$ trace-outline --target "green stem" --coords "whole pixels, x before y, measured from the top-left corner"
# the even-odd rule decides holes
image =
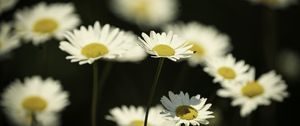
[[[39,52],[37,53],[41,54],[39,56],[41,57],[36,60],[40,60],[36,63],[39,63],[37,64],[39,67],[38,72],[40,72],[41,76],[47,77],[48,71],[48,56],[47,49],[48,51],[47,46],[48,46],[47,42],[42,45],[40,45],[38,46]],[[41,62],[39,61],[41,60]]]
[[[106,80],[107,80],[113,66],[113,62],[107,61],[107,62],[104,67],[103,71],[101,75],[102,77],[99,83],[99,87],[100,93],[102,88],[105,84]]]
[[[98,64],[96,61],[93,65],[93,90],[92,103],[91,116],[92,126],[97,126],[96,118],[97,110],[97,101],[100,100],[101,96],[102,89],[105,84],[106,81],[111,71],[113,64],[112,62],[108,61],[104,67],[104,69],[101,75],[102,77],[100,81],[98,83]]]
[[[252,118],[252,114],[254,113],[250,114],[249,114],[247,118],[247,121],[246,124],[247,122],[246,126],[251,126]]]
[[[43,72],[44,70],[44,76],[47,77],[48,71],[48,52],[47,54],[48,48],[47,50],[48,46],[47,48],[48,44],[44,43],[43,48],[44,62],[44,67]]]
[[[91,116],[91,125],[93,126],[97,126],[96,119],[97,108],[98,92],[98,62],[94,62],[93,65],[93,88],[92,86],[93,90],[92,99]]]
[[[148,117],[149,113],[149,110],[151,106],[155,93],[158,82],[158,81],[161,71],[164,61],[164,58],[160,58],[159,61],[159,62],[156,72],[152,86],[151,91],[150,97],[149,97],[146,109],[146,113],[145,117],[144,126],[147,126]]]
[[[275,57],[277,50],[277,46],[278,42],[277,37],[277,16],[275,11],[271,9],[267,8],[263,11],[264,16],[263,19],[263,24],[264,28],[263,38],[263,42],[264,54],[266,62],[268,69],[274,68],[275,66]]]
[[[36,118],[36,114],[33,112],[31,112],[31,116],[32,120],[30,126],[38,126],[38,122]]]

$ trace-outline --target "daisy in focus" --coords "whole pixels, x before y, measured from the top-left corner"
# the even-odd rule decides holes
[[[15,4],[19,1],[17,0],[0,0],[0,15],[4,12],[10,9],[14,6],[15,6]]]
[[[210,114],[214,113],[213,112],[208,110],[211,106],[211,104],[206,104],[207,99],[205,98],[200,98],[200,95],[197,95],[190,98],[188,93],[179,92],[181,93],[179,94],[174,94],[173,92],[169,92],[169,99],[165,96],[161,97],[161,101],[166,110],[160,113],[163,115],[169,120],[172,120],[176,122],[176,126],[180,126],[183,124],[186,126],[194,125],[194,126],[202,124],[206,125],[210,122],[206,119],[214,118],[214,116]]]
[[[129,46],[128,50],[116,58],[115,60],[119,62],[139,62],[143,60],[147,57],[147,54],[143,48],[138,45],[138,42],[141,42],[137,39],[138,37],[136,35],[130,32],[126,32],[127,37],[128,35],[128,40],[126,41]]]
[[[165,31],[173,31],[173,32],[181,37],[186,40],[186,43],[191,44],[192,48],[189,49],[194,52],[193,56],[192,57],[187,59],[189,64],[189,65],[194,66],[205,63],[205,60],[208,59],[216,57],[221,57],[225,55],[231,48],[231,46],[229,42],[229,37],[226,35],[221,33],[216,29],[214,27],[208,26],[195,22],[189,22],[191,23],[183,24],[179,24],[169,25],[165,27]]]
[[[7,23],[1,23],[0,26],[0,56],[1,56],[7,53],[20,46],[20,42],[18,37],[13,33],[11,24]]]
[[[214,83],[218,82],[222,84],[222,83],[226,83],[230,81],[238,81],[243,79],[246,75],[246,73],[249,69],[249,65],[245,64],[246,63],[242,60],[240,61],[236,61],[236,59],[230,54],[225,57],[216,57],[212,59],[207,60],[206,65],[206,67],[204,67],[204,71],[214,77]]]
[[[62,111],[69,103],[68,98],[68,93],[62,90],[60,82],[52,79],[48,77],[45,81],[39,76],[34,76],[29,78],[25,78],[24,83],[19,80],[14,81],[8,88],[6,88],[2,96],[1,104],[3,107],[5,112],[12,122],[18,125],[23,126],[30,126],[33,119],[32,114],[34,113],[37,121],[40,125],[47,126],[54,126],[59,124],[58,119],[58,112]]]
[[[64,51],[70,54],[72,56],[67,56],[66,59],[70,59],[72,63],[73,62],[79,62],[80,65],[88,63],[88,64],[92,64],[95,61],[102,58],[107,59],[114,59],[116,58],[127,51],[131,46],[132,45],[127,42],[132,40],[130,36],[128,36],[123,31],[118,28],[111,27],[109,24],[106,24],[102,27],[99,22],[96,22],[93,26],[89,26],[87,27],[81,26],[80,29],[76,29],[71,32],[67,32],[65,35],[68,41],[64,41],[60,42],[60,44],[59,48]]]
[[[289,6],[297,3],[297,0],[247,0],[255,4],[261,4],[267,6],[271,8],[285,8]]]
[[[18,34],[23,38],[28,41],[32,41],[34,45],[38,45],[45,42],[51,38],[62,39],[63,37],[64,32],[65,32],[74,28],[80,23],[80,20],[77,14],[74,13],[75,9],[74,5],[70,3],[62,4],[63,3],[48,4],[44,3],[40,3],[31,8],[26,8],[19,11],[15,14],[16,28]]]
[[[139,25],[153,27],[159,26],[169,22],[173,20],[176,16],[178,8],[177,2],[179,1],[175,0],[111,0],[111,8],[114,13],[128,21],[131,22],[135,23]]]
[[[176,35],[171,32],[166,33],[164,32],[160,34],[161,33],[155,33],[154,31],[150,31],[150,36],[146,35],[148,34],[142,33],[143,40],[142,38],[139,38],[142,43],[139,45],[142,46],[146,51],[146,52],[152,55],[152,57],[157,58],[167,58],[173,61],[177,61],[177,60],[190,57],[193,53],[190,49],[193,46],[183,40]]]
[[[226,97],[231,98],[233,99],[232,104],[232,106],[241,106],[241,108],[240,113],[242,117],[244,117],[248,115],[253,111],[260,105],[269,105],[271,104],[271,100],[280,101],[281,101],[288,96],[287,88],[287,84],[283,81],[280,75],[278,75],[273,71],[266,73],[262,75],[256,80],[255,77],[255,70],[251,68],[247,74],[249,76],[242,81],[238,84],[224,84],[222,89],[219,89],[217,93],[220,97]]]
[[[122,106],[121,108],[117,107],[110,110],[110,115],[107,115],[106,118],[108,120],[114,121],[119,126],[142,126],[144,125],[145,111],[143,107],[142,106],[136,107],[132,106],[126,107],[128,106]],[[148,126],[170,126],[174,125],[171,121],[165,120],[160,114],[160,112],[164,109],[160,106],[158,106],[150,108],[150,110],[148,122]]]

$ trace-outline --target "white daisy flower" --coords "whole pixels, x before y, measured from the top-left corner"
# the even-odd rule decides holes
[[[131,45],[126,42],[131,39],[130,35],[128,38],[127,34],[124,34],[124,31],[119,30],[119,28],[110,28],[110,24],[107,24],[102,27],[100,26],[99,22],[95,22],[94,26],[88,26],[88,28],[81,26],[80,29],[73,30],[73,32],[67,32],[65,35],[69,42],[65,41],[60,42],[60,44],[59,48],[64,51],[70,54],[72,56],[67,56],[66,58],[71,60],[71,62],[79,62],[80,65],[88,63],[91,64],[95,61],[101,58],[110,59],[114,59],[116,58],[125,52],[129,49]]]
[[[213,112],[208,110],[211,106],[211,104],[205,104],[207,100],[206,98],[200,98],[200,95],[197,95],[190,98],[188,93],[179,92],[181,93],[179,94],[174,94],[174,93],[170,91],[169,94],[169,99],[165,96],[161,97],[161,101],[166,110],[161,113],[163,115],[168,119],[176,122],[176,126],[181,126],[183,123],[185,126],[196,125],[205,124],[206,126],[210,122],[206,119],[214,118],[214,116],[210,114],[214,113]]]
[[[261,4],[267,6],[271,8],[285,8],[289,6],[297,3],[297,0],[247,0],[255,4]]]
[[[139,62],[145,59],[147,55],[147,54],[143,48],[138,45],[139,40],[137,39],[138,37],[132,33],[131,32],[127,32],[126,34],[128,37],[127,41],[126,43],[131,47],[129,48],[128,49],[128,50],[115,59],[116,61],[121,62]]]
[[[0,55],[6,54],[7,53],[20,46],[20,42],[18,37],[12,32],[12,25],[8,23],[1,23],[0,26]]]
[[[231,48],[231,46],[229,42],[229,37],[226,35],[221,33],[216,29],[214,27],[208,26],[195,22],[189,22],[191,23],[183,24],[179,24],[169,25],[165,27],[165,31],[173,31],[173,32],[181,37],[187,41],[185,42],[193,45],[191,49],[190,50],[194,52],[194,55],[190,58],[187,59],[189,64],[192,66],[195,66],[199,64],[203,64],[205,61],[207,59],[215,57],[221,57],[225,55]]]
[[[3,93],[2,98],[1,104],[4,108],[5,111],[8,116],[15,124],[25,126],[30,126],[31,122],[32,122],[32,118],[31,114],[34,113],[36,117],[38,123],[44,126],[53,126],[58,124],[58,120],[57,113],[61,111],[69,104],[68,97],[68,93],[62,90],[60,82],[52,79],[48,77],[45,81],[39,76],[34,76],[30,78],[25,78],[24,83],[19,80],[14,81]]]
[[[139,25],[154,27],[167,23],[175,18],[178,10],[177,0],[111,0],[111,5],[112,11],[121,17],[128,21],[133,22]]]
[[[5,11],[9,10],[10,9],[14,6],[15,6],[15,4],[19,1],[17,0],[0,0],[0,15]]]
[[[222,89],[218,90],[217,94],[222,97],[228,97],[233,99],[232,104],[232,106],[241,106],[241,110],[240,113],[242,117],[244,117],[248,115],[253,111],[260,105],[269,105],[271,102],[271,100],[279,101],[283,101],[284,98],[288,96],[287,87],[286,83],[280,78],[282,77],[278,75],[273,71],[264,74],[256,80],[255,77],[255,71],[254,69],[250,69],[248,73],[248,78],[246,78],[238,84],[224,84]]]
[[[176,35],[169,31],[167,35],[165,32],[161,33],[156,33],[153,31],[151,31],[149,36],[144,33],[142,33],[143,40],[142,38],[138,38],[143,42],[139,45],[142,46],[146,51],[146,52],[154,56],[151,57],[157,58],[161,58],[159,57],[166,58],[167,58],[173,61],[176,61],[183,58],[187,58],[191,56],[193,53],[193,52],[189,50],[192,46],[184,41],[184,40],[180,38]]]
[[[136,107],[132,106],[126,107],[128,106],[122,106],[121,108],[117,107],[110,110],[110,115],[108,115],[107,114],[106,119],[109,120],[116,122],[118,126],[142,126],[144,125],[145,111],[143,107],[142,106]],[[160,114],[160,112],[164,109],[160,106],[158,106],[150,108],[148,122],[148,126],[170,126],[174,125],[171,121],[165,120]]]
[[[31,8],[26,8],[21,10],[17,12],[15,16],[17,33],[23,38],[28,41],[32,41],[34,45],[37,45],[42,43],[52,38],[53,37],[57,39],[62,39],[65,32],[74,28],[80,23],[80,20],[77,14],[74,13],[75,9],[74,5],[70,3],[62,4],[63,3],[48,4],[44,3],[40,3]]]
[[[247,74],[245,74],[249,69],[249,65],[245,64],[244,60],[236,61],[236,59],[230,54],[225,57],[217,57],[207,60],[206,65],[206,67],[204,67],[204,71],[214,77],[214,82],[220,82],[221,84],[225,82],[225,83],[229,81],[235,81],[242,80],[245,76]]]

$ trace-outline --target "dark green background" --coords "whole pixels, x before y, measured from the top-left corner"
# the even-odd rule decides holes
[[[256,6],[244,0],[180,0],[180,11],[178,20],[186,22],[193,21],[198,21],[208,25],[213,25],[221,31],[227,34],[231,37],[233,48],[232,53],[239,59],[244,59],[247,63],[256,67],[258,75],[269,71],[276,68],[276,59],[279,51],[285,49],[291,49],[297,52],[299,51],[300,7],[299,5],[292,6],[286,9],[277,11],[271,11],[263,6]],[[92,75],[92,65],[84,65],[80,66],[76,63],[71,63],[65,59],[66,53],[58,49],[59,40],[52,40],[40,47],[35,47],[30,43],[24,44],[13,52],[11,58],[0,61],[0,91],[16,78],[23,78],[27,76],[37,75],[50,76],[61,81],[65,90],[69,91],[71,104],[62,113],[62,122],[63,126],[86,126],[90,125],[90,107]],[[101,100],[98,107],[98,124],[102,126],[111,126],[115,125],[113,122],[107,121],[104,118],[110,108],[123,105],[145,105],[147,99],[157,63],[157,59],[148,58],[140,63],[113,63],[113,68],[102,93]],[[238,116],[239,107],[230,108],[230,100],[214,97],[215,91],[220,87],[212,82],[212,78],[202,71],[200,66],[193,68],[187,66],[186,62],[175,63],[168,60],[164,65],[159,83],[158,89],[155,100],[155,104],[159,103],[159,100],[162,95],[166,95],[169,90],[177,92],[181,90],[189,93],[192,95],[200,94],[204,97],[208,97],[210,101],[214,103],[212,107],[220,107],[222,110],[224,121],[221,126],[241,126],[246,124],[246,119]],[[291,96],[282,103],[273,102],[271,106],[261,107],[253,114],[253,125],[258,126],[273,126],[290,125],[298,122],[294,114],[298,115],[298,106],[296,102],[299,95],[299,79],[297,80],[286,80],[289,86],[288,90]],[[117,17],[112,13],[108,7],[109,0],[72,0],[75,5],[84,25],[88,25],[92,24],[97,20],[103,24],[108,23],[117,26],[126,30],[131,30],[139,35],[142,31],[149,32],[149,30],[141,30],[136,25],[128,23]],[[26,6],[32,6],[40,0],[20,0],[16,7],[0,16],[0,21],[11,21],[13,14],[16,10]],[[8,121],[1,111],[0,116],[0,126],[7,126]],[[180,73],[183,69],[186,69],[185,79],[180,83],[178,82]],[[47,0],[48,3],[61,2],[69,2],[66,0]],[[106,61],[99,61],[100,73]],[[47,45],[46,57],[43,48]]]

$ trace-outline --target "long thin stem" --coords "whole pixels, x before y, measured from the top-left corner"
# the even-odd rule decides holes
[[[156,72],[152,86],[150,95],[148,101],[146,109],[146,113],[145,117],[144,126],[147,126],[148,117],[149,113],[149,110],[153,100],[155,93],[158,82],[162,67],[164,62],[164,58],[160,58],[159,61],[159,62]]]
[[[274,62],[276,57],[275,57],[277,50],[277,46],[278,42],[277,37],[277,16],[275,11],[271,9],[267,8],[263,11],[264,16],[263,19],[263,40],[264,54],[266,62],[267,67],[268,69],[273,68],[274,68],[275,64],[275,62]]]
[[[36,114],[33,112],[31,112],[31,120],[32,118],[30,126],[38,126],[38,122],[36,118]]]
[[[113,65],[113,62],[109,62],[109,60],[104,67],[103,71],[101,75],[102,76],[99,82],[98,75],[98,64],[96,61],[93,65],[93,93],[91,115],[92,126],[97,126],[96,118],[97,112],[97,103],[99,99],[100,101],[102,89],[105,84],[106,81],[109,75]]]
[[[113,62],[107,61],[107,63],[106,63],[102,72],[101,75],[102,76],[99,83],[99,92],[102,92],[102,88],[105,84],[106,80],[107,80],[113,66]],[[100,94],[99,98],[101,96]]]
[[[98,64],[99,63],[95,62],[93,64],[93,85],[92,89],[93,87],[92,99],[91,114],[91,125],[93,126],[97,126],[96,119],[97,108],[98,92]]]
[[[48,73],[48,52],[47,54],[48,50],[47,48],[48,44],[47,43],[43,43],[45,44],[39,46],[39,53],[42,55],[38,55],[41,57],[37,59],[42,61],[41,63],[39,60],[38,64],[39,62],[38,66],[39,64],[39,70],[41,71],[39,71],[42,76],[47,77]]]
[[[43,47],[43,51],[44,63],[44,71],[43,69],[44,73],[44,76],[47,77],[48,73],[48,47],[47,47],[49,44],[44,43]]]
[[[252,114],[251,114],[249,115],[248,115],[247,119],[246,126],[251,126],[252,124],[251,125],[252,121]]]

